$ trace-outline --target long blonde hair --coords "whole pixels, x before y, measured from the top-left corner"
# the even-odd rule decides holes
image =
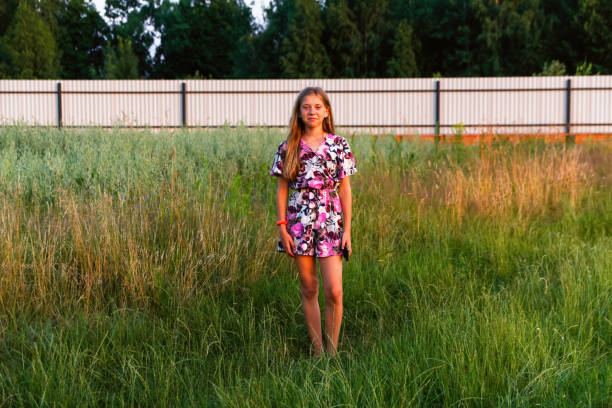
[[[328,111],[328,115],[323,121],[322,125],[324,132],[331,134],[335,134],[333,116],[329,98],[323,89],[319,87],[306,87],[297,96],[289,123],[289,133],[287,139],[287,149],[283,169],[283,176],[290,180],[294,180],[297,176],[300,164],[299,160],[300,144],[301,139],[305,131],[305,125],[302,120],[300,113],[300,107],[304,98],[309,95],[316,95],[322,100],[325,107]]]

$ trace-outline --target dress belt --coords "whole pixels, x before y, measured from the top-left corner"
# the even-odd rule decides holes
[[[300,188],[293,190],[296,192],[313,192],[316,198],[320,197],[320,196],[322,192],[326,192],[330,194],[330,195],[337,194],[337,189],[335,188],[331,188],[319,189],[307,187],[302,187],[304,188]]]
[[[338,189],[336,188],[323,188],[323,189],[307,187],[303,187],[295,189],[295,191],[335,191]]]

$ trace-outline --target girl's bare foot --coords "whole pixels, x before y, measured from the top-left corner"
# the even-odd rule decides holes
[[[328,346],[325,351],[326,354],[330,357],[332,357],[336,355],[337,353],[337,349],[332,346]]]

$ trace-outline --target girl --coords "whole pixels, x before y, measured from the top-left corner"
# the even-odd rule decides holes
[[[270,174],[278,177],[277,204],[279,239],[278,250],[294,258],[299,274],[303,309],[315,357],[319,357],[323,350],[323,343],[318,295],[319,285],[315,257],[319,259],[325,294],[325,310],[326,350],[331,356],[336,353],[342,315],[342,266],[341,255],[344,249],[347,259],[351,252],[351,218],[352,204],[349,177],[357,171],[353,155],[345,138],[334,134],[333,116],[328,96],[320,87],[309,87],[302,90],[297,97],[290,121],[290,131],[286,141],[280,143]],[[290,187],[294,190],[287,204]]]

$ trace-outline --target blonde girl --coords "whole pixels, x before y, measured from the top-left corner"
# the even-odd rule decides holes
[[[302,90],[297,97],[291,116],[289,136],[278,148],[270,174],[278,177],[277,205],[279,241],[277,249],[294,258],[299,275],[303,309],[315,357],[319,357],[324,350],[318,295],[319,284],[316,263],[318,257],[325,295],[325,322],[326,340],[325,349],[330,356],[336,354],[343,311],[342,300],[342,263],[341,256],[344,252],[346,259],[352,253],[351,242],[351,225],[352,201],[349,177],[357,171],[353,155],[345,137],[335,135],[332,111],[328,96],[320,87],[309,87]],[[289,189],[293,190],[289,197]]]

